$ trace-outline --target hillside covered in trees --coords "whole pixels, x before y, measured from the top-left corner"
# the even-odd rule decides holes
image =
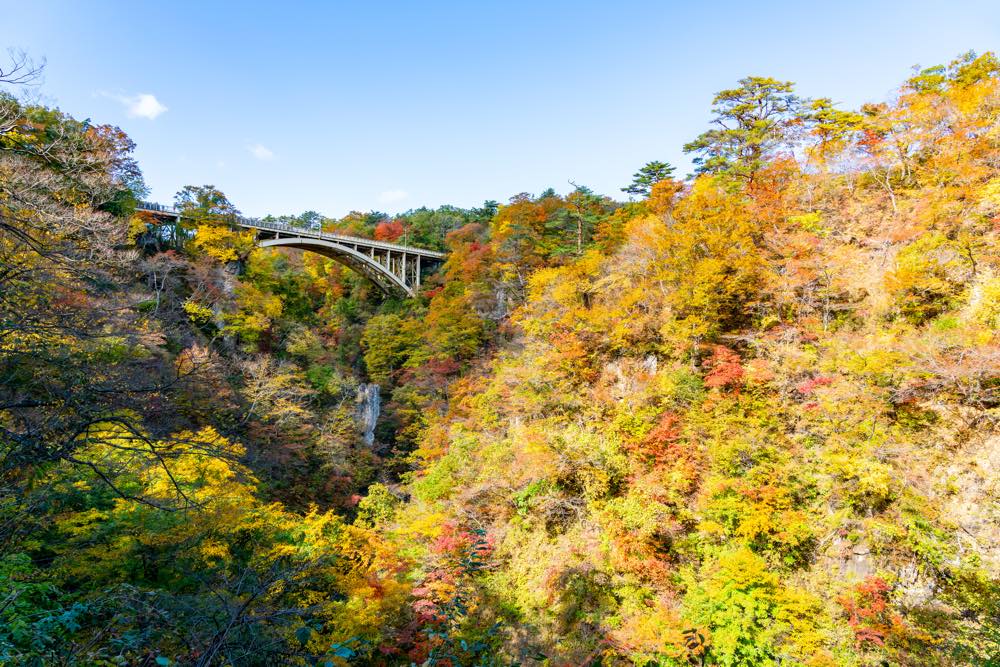
[[[1000,60],[972,53],[914,73],[892,99],[845,111],[826,99],[800,99],[791,82],[748,76],[715,97],[710,128],[686,145],[697,172],[684,178],[663,162],[649,162],[612,198],[578,185],[568,195],[519,193],[503,203],[326,218],[314,211],[271,220],[448,251],[448,259],[412,299],[388,298],[365,279],[325,256],[257,248],[253,234],[230,225],[239,207],[213,185],[186,186],[176,195],[177,223],[137,210],[147,188],[124,132],[23,100],[18,85],[31,64],[23,60],[3,70],[0,100],[0,664],[27,665],[988,665],[1000,655]],[[357,414],[375,383],[382,407],[367,442]]]

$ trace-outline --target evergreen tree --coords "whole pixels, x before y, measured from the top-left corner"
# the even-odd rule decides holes
[[[648,196],[654,184],[661,181],[671,178],[675,168],[668,163],[657,161],[652,161],[647,163],[638,171],[633,176],[632,184],[620,190],[629,194],[643,196]]]
[[[772,78],[751,76],[741,79],[737,88],[720,91],[713,99],[714,127],[684,146],[684,152],[699,154],[693,161],[696,166],[696,173],[727,173],[750,182],[767,161],[790,137],[792,129],[800,119],[803,101],[793,93],[794,83],[786,81],[782,82]]]

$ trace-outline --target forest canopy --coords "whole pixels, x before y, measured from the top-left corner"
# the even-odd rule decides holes
[[[713,98],[709,128],[685,145],[696,172],[684,178],[656,156],[622,177],[624,202],[575,184],[569,192],[521,193],[477,207],[415,208],[400,214],[356,211],[335,220],[314,211],[268,216],[271,222],[445,251],[448,257],[411,298],[387,295],[352,269],[322,255],[259,247],[253,232],[232,226],[239,205],[213,184],[183,186],[172,203],[181,216],[166,219],[138,206],[148,192],[126,133],[31,101],[21,89],[38,71],[26,57],[0,69],[0,518],[0,665],[66,665],[989,665],[1000,656],[1000,59],[968,52],[948,64],[915,70],[890,99],[851,109],[797,94],[794,82],[749,75]]]

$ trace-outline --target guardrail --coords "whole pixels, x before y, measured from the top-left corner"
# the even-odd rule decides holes
[[[238,225],[245,227],[263,229],[276,232],[294,234],[308,238],[316,238],[335,241],[342,243],[366,245],[382,249],[391,250],[437,258],[442,258],[446,255],[440,252],[383,241],[318,231],[281,224],[265,222],[257,219],[238,218]]]
[[[179,215],[179,211],[171,207],[153,202],[145,201],[139,201],[137,208],[140,210],[145,210],[169,213]]]

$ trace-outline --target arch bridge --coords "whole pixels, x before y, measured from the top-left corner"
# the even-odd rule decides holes
[[[414,297],[425,274],[435,269],[446,258],[444,253],[398,244],[351,236],[330,233],[237,216],[234,221],[234,227],[255,231],[258,245],[262,247],[285,247],[314,252],[331,258],[369,278],[386,294]],[[151,202],[141,202],[136,209],[162,219],[178,220],[181,216],[181,211]]]

